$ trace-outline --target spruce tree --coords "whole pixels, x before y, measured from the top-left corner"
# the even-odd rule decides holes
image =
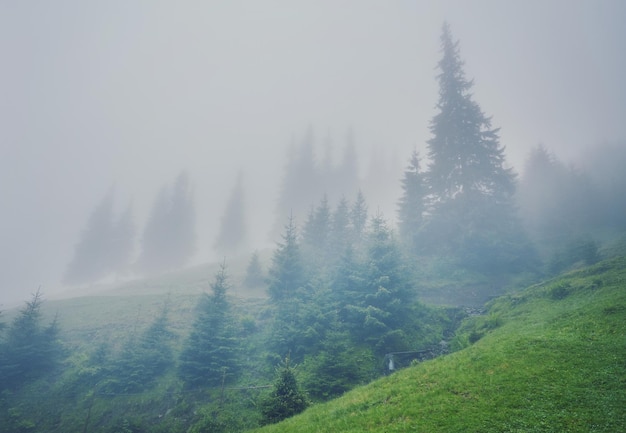
[[[426,190],[423,175],[420,169],[420,161],[418,152],[414,149],[401,181],[402,195],[398,203],[398,221],[399,233],[402,239],[408,244],[410,248],[414,248],[415,237],[421,227],[425,205],[424,201],[426,194]]]
[[[178,176],[172,188],[162,187],[156,199],[151,214],[144,230],[142,240],[142,253],[138,263],[141,270],[147,273],[159,273],[179,268],[186,264],[195,252],[195,209],[192,191],[187,173],[183,171]]]
[[[309,403],[306,396],[300,389],[296,379],[294,369],[290,364],[289,355],[282,364],[277,368],[277,377],[273,389],[268,398],[263,401],[261,405],[261,412],[264,424],[269,424],[276,423],[299,413],[305,410]]]
[[[428,176],[431,196],[431,204],[435,209],[442,208],[451,203],[467,200],[478,200],[486,198],[496,202],[508,202],[515,190],[515,177],[511,169],[505,168],[504,148],[500,145],[498,133],[500,128],[492,128],[490,118],[486,117],[477,103],[473,99],[472,90],[473,82],[465,77],[458,42],[453,40],[449,25],[444,23],[441,39],[442,58],[438,64],[439,101],[436,106],[438,110],[431,123],[430,129],[432,137],[428,142],[430,163]]]
[[[105,277],[110,270],[110,263],[111,241],[114,230],[114,214],[113,209],[114,197],[112,189],[94,209],[88,219],[86,226],[82,232],[79,242],[75,246],[74,256],[68,265],[63,278],[65,284],[80,284],[92,282]]]
[[[243,282],[244,286],[248,288],[257,288],[263,286],[266,280],[263,271],[258,251],[254,251],[247,266],[246,271],[246,275]]]
[[[428,202],[428,219],[419,236],[418,243],[423,250],[452,258],[461,266],[488,273],[508,272],[514,269],[526,268],[532,261],[533,253],[514,206],[515,176],[512,169],[505,167],[504,149],[499,140],[499,129],[491,127],[491,121],[473,99],[472,91],[473,81],[466,79],[461,60],[458,41],[454,41],[448,25],[444,24],[441,38],[442,58],[438,64],[439,99],[437,105],[438,112],[432,120],[430,128],[432,137],[428,142],[429,169],[427,179],[429,189]]]
[[[0,391],[7,389],[14,389],[18,388],[28,381],[41,377],[50,372],[58,363],[62,352],[62,348],[58,340],[58,334],[59,330],[56,318],[47,326],[43,326],[41,322],[41,307],[43,300],[41,291],[37,290],[12,322],[6,331],[6,337],[0,345],[0,382]]]
[[[356,198],[351,207],[350,211],[351,241],[352,245],[356,248],[360,247],[364,239],[366,229],[368,214],[368,207],[363,193],[360,190],[357,194]]]
[[[301,255],[297,229],[293,216],[290,216],[280,243],[272,258],[272,264],[269,270],[268,287],[268,293],[272,301],[277,302],[288,301],[294,298],[299,290],[305,285],[305,277],[304,268]]]
[[[230,287],[225,264],[222,264],[211,285],[212,295],[203,294],[198,307],[198,315],[194,323],[189,337],[181,354],[179,368],[179,374],[188,387],[209,386],[219,386],[224,379],[228,381],[233,379],[240,368],[238,341],[230,305],[226,295]]]

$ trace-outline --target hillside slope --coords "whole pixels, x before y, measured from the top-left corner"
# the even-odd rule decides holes
[[[275,425],[264,427],[260,432],[484,432],[626,432],[626,258],[619,257],[492,301],[487,315],[471,319],[461,330],[457,343],[476,342],[453,354],[411,367],[349,393],[334,401],[314,406],[302,414]]]

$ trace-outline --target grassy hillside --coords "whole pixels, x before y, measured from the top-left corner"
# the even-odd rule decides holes
[[[399,371],[388,377],[348,393],[335,401],[314,406],[302,414],[278,424],[262,428],[259,432],[483,432],[626,432],[626,259],[619,257],[492,301],[487,315],[470,319],[460,330],[456,343],[468,347],[455,353]]]

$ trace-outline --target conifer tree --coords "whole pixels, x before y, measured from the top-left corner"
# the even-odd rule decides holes
[[[236,337],[236,331],[230,305],[226,295],[230,286],[225,264],[222,264],[211,285],[212,295],[203,294],[198,307],[198,315],[193,325],[192,330],[180,357],[179,374],[189,387],[208,386],[219,386],[223,380],[229,381],[233,379],[240,368],[238,341]]]
[[[363,193],[359,191],[353,204],[350,210],[350,221],[352,232],[351,241],[355,248],[357,248],[361,245],[364,238],[368,215],[368,207]]]
[[[504,149],[499,140],[499,128],[492,128],[490,118],[486,117],[472,95],[473,82],[465,77],[458,42],[453,40],[448,23],[443,26],[441,40],[442,58],[438,64],[439,99],[437,105],[438,112],[433,118],[430,128],[432,137],[428,142],[430,164],[427,179],[429,190],[429,216],[418,240],[419,246],[429,252],[448,256],[455,259],[459,265],[483,272],[498,272],[527,267],[532,260],[533,253],[516,212],[513,196],[515,192],[515,175],[510,168],[505,167]]]
[[[114,224],[113,205],[114,199],[112,189],[97,206],[90,215],[85,228],[81,234],[81,237],[75,248],[74,255],[65,272],[63,280],[68,284],[78,284],[91,282],[104,277],[110,270],[110,256],[111,250],[110,245]]]
[[[268,294],[273,301],[288,301],[294,298],[296,294],[305,284],[305,277],[298,238],[297,228],[293,216],[290,216],[280,243],[272,258],[272,264],[269,270],[268,289]]]
[[[144,230],[142,241],[142,253],[138,263],[141,270],[147,273],[159,273],[178,268],[186,264],[195,252],[195,208],[188,175],[184,170],[179,175],[171,189],[166,187],[162,188],[155,201],[151,214]]]
[[[500,145],[498,133],[500,128],[492,128],[490,118],[486,117],[479,106],[473,99],[471,91],[474,82],[465,77],[458,42],[453,40],[449,25],[444,23],[441,39],[442,58],[438,64],[439,100],[437,104],[438,112],[432,120],[430,128],[432,137],[428,142],[430,163],[428,175],[432,204],[435,209],[466,199],[473,200],[484,198],[497,202],[508,202],[514,191],[515,178],[511,169],[505,168],[504,148]]]
[[[306,257],[306,262],[309,269],[314,269],[318,270],[323,269],[330,263],[329,249],[331,232],[331,211],[328,203],[328,199],[325,194],[318,206],[312,209],[304,226],[302,240],[303,251]]]
[[[350,212],[348,200],[343,196],[338,203],[331,216],[330,233],[329,247],[330,249],[329,254],[332,260],[336,262],[346,250],[350,244]]]
[[[258,251],[254,251],[247,266],[246,271],[246,275],[243,282],[244,286],[248,288],[257,288],[263,286],[265,283],[265,278]]]
[[[264,424],[270,424],[278,422],[304,411],[309,404],[307,397],[300,389],[295,376],[295,370],[290,364],[290,359],[288,355],[284,361],[277,369],[277,377],[272,391],[267,399],[262,402],[261,409]]]
[[[426,190],[423,178],[423,174],[420,169],[419,153],[414,149],[401,181],[402,195],[398,204],[398,220],[399,234],[409,245],[412,249],[417,234],[422,224],[423,215],[425,206],[424,201],[426,194]]]
[[[6,331],[6,337],[0,344],[0,391],[7,389],[15,389],[27,382],[50,372],[58,363],[62,350],[58,337],[59,328],[56,318],[47,326],[43,326],[41,322],[41,307],[43,300],[41,291],[37,290],[16,317]]]

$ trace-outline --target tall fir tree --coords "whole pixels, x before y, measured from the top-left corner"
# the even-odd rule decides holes
[[[246,274],[243,283],[245,287],[253,289],[261,287],[265,284],[266,280],[261,263],[260,258],[258,251],[254,251],[249,260],[246,270]]]
[[[59,329],[56,317],[49,325],[45,326],[41,323],[41,307],[43,300],[43,296],[39,288],[8,327],[4,341],[0,341],[0,384],[0,391],[7,389],[16,389],[28,382],[49,373],[58,365],[63,350],[58,338]]]
[[[479,106],[474,100],[471,91],[474,81],[466,79],[460,54],[458,41],[453,40],[449,25],[444,23],[441,39],[442,58],[438,64],[439,99],[436,106],[439,112],[433,118],[430,128],[432,137],[428,142],[430,163],[428,176],[431,198],[431,204],[436,210],[456,201],[488,199],[497,202],[509,202],[515,190],[515,176],[510,168],[505,168],[504,150],[499,141],[499,128],[492,128],[490,118],[486,117]]]
[[[179,374],[188,387],[209,386],[219,386],[224,380],[229,381],[233,379],[240,369],[239,350],[239,342],[236,336],[235,322],[231,312],[231,307],[227,297],[227,292],[230,287],[225,264],[222,264],[211,285],[212,292],[211,296],[204,293],[198,306],[198,315],[194,323],[190,334],[181,353],[179,367]]]
[[[92,212],[82,233],[79,241],[75,247],[74,255],[65,272],[63,280],[66,284],[79,284],[92,282],[105,277],[110,270],[110,263],[111,241],[114,228],[114,214],[113,210],[114,198],[113,190],[110,190]]]
[[[304,411],[309,404],[308,400],[305,394],[301,391],[296,379],[295,370],[290,364],[290,359],[288,355],[277,369],[277,376],[272,390],[269,396],[261,402],[262,424],[269,424],[276,423]]]
[[[398,203],[398,225],[400,237],[413,249],[416,235],[417,235],[422,224],[425,207],[426,187],[420,167],[420,161],[418,151],[414,150],[410,158],[409,163],[405,170],[401,181],[402,195]]]
[[[271,299],[278,302],[288,301],[294,298],[299,290],[305,285],[305,274],[301,254],[297,227],[293,216],[290,216],[282,237],[282,242],[278,243],[278,247],[274,253],[271,266],[269,270],[268,287],[268,293]]]
[[[329,264],[329,250],[331,231],[331,212],[327,197],[325,194],[318,206],[312,209],[303,228],[302,245],[308,267],[314,269],[323,268]]]
[[[173,188],[163,187],[156,198],[152,211],[143,233],[142,242],[142,251],[138,264],[140,269],[146,273],[160,273],[179,268],[186,264],[195,252],[195,209],[191,187],[187,173],[183,171],[179,175],[174,183]]]
[[[465,77],[458,42],[453,40],[449,26],[445,22],[441,37],[442,58],[438,64],[439,99],[437,105],[438,112],[432,120],[430,128],[432,137],[428,142],[429,169],[427,179],[429,189],[428,202],[428,218],[419,238],[420,247],[431,253],[441,254],[453,257],[458,264],[481,272],[495,273],[529,266],[533,259],[532,249],[523,230],[514,205],[515,175],[511,169],[505,166],[504,149],[499,140],[499,129],[491,127],[491,121],[473,99],[471,91],[474,82]]]
[[[349,215],[351,228],[351,243],[354,247],[356,249],[360,248],[364,241],[368,216],[368,206],[363,193],[359,191],[350,209]]]

